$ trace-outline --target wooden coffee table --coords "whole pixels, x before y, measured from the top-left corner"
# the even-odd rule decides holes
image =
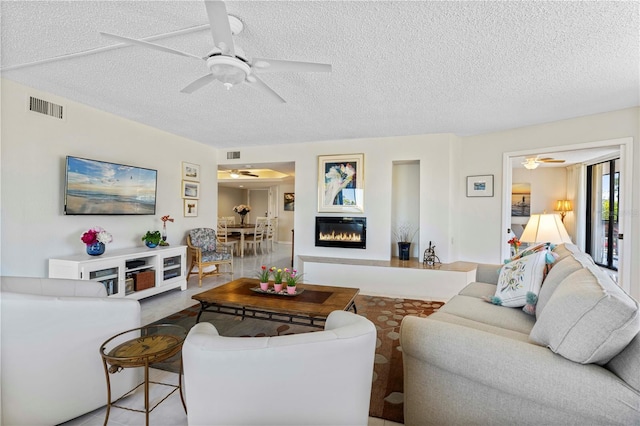
[[[259,287],[259,280],[250,278],[240,278],[226,284],[192,296],[192,298],[200,302],[201,306],[196,322],[198,323],[203,312],[212,312],[293,324],[323,328],[327,317],[333,310],[352,310],[357,313],[355,300],[360,289],[306,284],[298,284],[297,289],[305,289],[299,295],[291,296],[258,293],[250,289]]]

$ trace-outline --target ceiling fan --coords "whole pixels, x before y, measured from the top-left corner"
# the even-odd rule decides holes
[[[331,72],[331,65],[327,64],[260,58],[254,58],[250,61],[241,49],[235,45],[232,36],[241,32],[244,24],[236,17],[227,14],[226,6],[223,1],[205,1],[214,48],[208,54],[203,57],[180,51],[164,46],[137,39],[101,32],[103,36],[123,42],[178,55],[205,61],[206,65],[210,72],[204,76],[197,79],[183,88],[181,92],[190,94],[217,79],[229,90],[236,84],[246,83],[264,92],[282,103],[287,102],[259,78],[258,74],[277,72]]]
[[[542,163],[564,163],[566,160],[560,160],[549,157],[538,158],[538,156],[534,157],[526,158],[524,162],[520,163],[526,168],[530,170],[535,169]]]
[[[240,170],[235,169],[228,171],[228,172],[231,178],[236,179],[240,177],[242,174],[242,176],[255,177],[259,177],[259,175],[255,174],[250,171]]]

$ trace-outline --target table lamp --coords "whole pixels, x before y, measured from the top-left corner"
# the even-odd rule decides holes
[[[556,244],[563,243],[572,243],[571,239],[566,230],[559,215],[555,214],[545,214],[532,214],[521,236],[520,241],[530,243],[539,243],[548,242]]]
[[[560,213],[562,223],[563,222],[567,212],[572,211],[572,206],[571,201],[567,200],[558,200],[556,203],[555,211],[559,211]]]

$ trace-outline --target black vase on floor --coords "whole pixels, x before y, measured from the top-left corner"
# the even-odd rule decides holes
[[[411,242],[398,242],[398,249],[399,259],[402,260],[409,260],[410,258],[410,252]]]

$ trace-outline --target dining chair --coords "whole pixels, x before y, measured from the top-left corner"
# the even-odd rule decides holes
[[[239,238],[233,235],[229,232],[227,227],[228,223],[225,219],[219,219],[217,227],[217,236],[219,241],[223,243],[227,244],[232,247],[235,254],[238,255]]]
[[[273,245],[277,227],[277,223],[278,219],[276,218],[268,218],[266,226],[265,234],[264,239],[266,241],[265,246],[267,247],[267,251],[273,252]]]
[[[263,246],[264,236],[267,224],[266,217],[257,217],[256,221],[253,234],[249,234],[245,235],[244,244],[248,247],[252,246],[254,254],[257,256],[257,249],[259,245],[261,254],[264,254]]]

